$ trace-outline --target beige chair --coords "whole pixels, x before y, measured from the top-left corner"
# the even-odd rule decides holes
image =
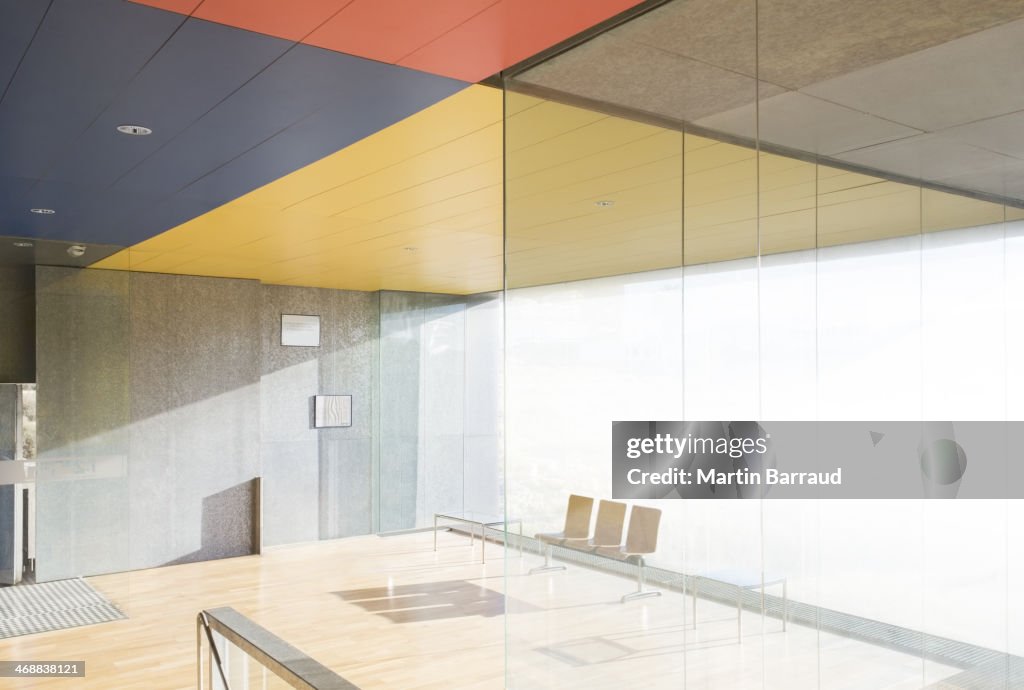
[[[570,540],[575,541],[585,542],[590,534],[590,525],[594,499],[593,498],[576,495],[570,495],[568,502],[564,527],[561,532],[553,533],[539,533],[535,535],[536,539],[544,544],[545,564],[531,570],[529,574],[565,569],[565,565],[551,565],[551,559],[552,545],[561,545]]]
[[[595,551],[600,555],[636,564],[638,569],[637,591],[623,596],[620,601],[624,602],[634,599],[662,595],[658,590],[645,590],[644,557],[656,551],[658,532],[662,510],[634,505],[631,510],[626,542],[617,548],[601,547]]]
[[[597,550],[603,547],[617,548],[621,544],[626,512],[627,504],[606,500],[600,500],[595,528],[594,537],[583,542],[565,544],[573,548]]]

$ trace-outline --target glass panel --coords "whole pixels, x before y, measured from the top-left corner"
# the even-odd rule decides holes
[[[506,245],[505,342],[506,346],[505,471],[508,516],[522,517],[526,535],[562,530],[570,494],[612,499],[607,453],[612,420],[681,419],[682,315],[682,181],[683,135],[677,130],[510,90],[506,95]],[[508,688],[587,687],[609,683],[626,686],[681,687],[685,644],[684,596],[671,591],[658,598],[619,603],[620,597],[636,589],[635,573],[617,560],[579,554],[592,569],[570,559],[566,572],[530,572],[543,564],[539,542],[531,538],[525,559],[507,558]],[[650,557],[651,573],[681,572],[684,546],[676,515],[666,511],[661,524],[658,553]],[[555,562],[572,555],[559,549]]]
[[[965,4],[823,2],[814,12],[777,0],[726,3],[668,2],[510,78],[506,95],[506,469],[508,510],[527,519],[527,534],[560,530],[569,493],[606,498],[608,420],[918,420],[923,443],[955,420],[1015,420],[1018,330],[1016,247],[1024,205],[1024,167],[1015,137],[1023,104],[1015,62],[1024,12],[1006,3],[987,3],[985,13]],[[527,574],[542,558],[509,567],[509,687],[570,686],[596,664],[614,680],[691,687],[920,687],[950,679],[979,686],[1013,685],[1015,627],[1013,585],[1020,570],[1005,545],[1013,542],[1016,501],[868,500],[651,501],[663,511],[657,552],[649,557],[652,577],[674,572],[702,585],[695,616],[671,597],[630,602],[645,612],[633,636],[616,636],[615,610],[591,615],[569,550],[552,551],[570,565],[567,573]],[[666,670],[653,652],[642,671],[631,666],[637,649],[659,638],[678,664]],[[671,179],[672,160],[646,158],[644,141],[666,153],[680,148],[681,182]],[[784,580],[791,619],[783,632],[780,593],[766,585]],[[679,251],[677,264],[652,261],[650,249],[666,258]],[[587,564],[603,575],[614,570],[587,556]],[[753,578],[758,586],[748,591],[734,585]],[[577,620],[568,620],[558,607],[571,606]]]
[[[754,6],[673,1],[513,78],[506,94],[506,468],[508,514],[524,517],[527,535],[561,530],[570,493],[595,498],[595,513],[611,496],[608,462],[609,427],[614,420],[749,419],[758,414],[758,390],[757,315],[757,154],[755,146]],[[760,502],[636,500],[628,506],[660,509],[657,549],[645,556],[643,591],[656,587],[661,597],[620,599],[638,588],[636,567],[610,559],[556,548],[553,555],[567,564],[566,572],[530,572],[543,563],[541,542],[533,541],[536,557],[508,565],[508,687],[591,687],[597,683],[657,687],[716,684],[753,688],[761,679],[762,657],[759,646],[744,643],[762,630],[756,592],[723,581],[725,568],[761,580]],[[735,110],[731,135],[709,136],[708,115]],[[695,607],[690,584],[702,576]],[[636,521],[628,514],[622,542]],[[743,645],[737,638],[740,615]]]
[[[499,425],[501,317],[499,296],[489,293],[466,296],[382,291],[380,309],[379,532],[431,526],[435,512],[459,513],[468,510],[501,514],[501,490],[498,432]]]
[[[1019,209],[1007,207],[1005,228],[1006,242],[1005,292],[1006,298],[1006,356],[1007,374],[1005,384],[1007,418],[1013,420],[1024,419],[1024,360],[1020,353],[1024,351],[1024,221],[1024,216]],[[1007,685],[1011,687],[1024,683],[1024,667],[1019,660],[1024,654],[1024,588],[1019,587],[1024,580],[1024,549],[1016,548],[1017,544],[1024,543],[1024,500],[1015,499],[1007,501],[1007,555],[1006,592],[1007,650],[1011,657],[1007,664]],[[1009,462],[1007,468],[1008,486],[1018,486],[1023,478],[1019,462]]]
[[[928,420],[1007,420],[1007,300],[1007,242],[1002,205],[930,191],[923,199],[924,218],[933,218],[936,229],[924,235],[922,246],[922,351],[924,418]],[[923,517],[924,555],[925,560],[923,620],[926,685],[960,674],[959,678],[973,677],[980,686],[999,687],[1006,681],[1008,561],[1008,501],[995,500],[946,500],[925,502]],[[967,462],[1006,463],[1007,457],[971,457],[973,427],[934,422],[926,431],[930,436],[952,440],[965,449]],[[953,654],[945,639],[958,642]]]

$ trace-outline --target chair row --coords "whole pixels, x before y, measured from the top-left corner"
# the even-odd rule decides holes
[[[624,530],[627,504],[609,500],[600,500],[593,535],[590,530],[594,498],[574,494],[569,496],[564,527],[560,532],[535,534],[536,539],[545,545],[545,564],[531,570],[530,574],[566,569],[564,565],[551,565],[552,546],[588,552],[599,556],[627,562],[637,565],[637,590],[622,597],[622,601],[651,596],[660,596],[660,591],[644,590],[644,557],[655,552],[662,510],[635,505],[631,508],[627,534],[624,543],[622,537]]]

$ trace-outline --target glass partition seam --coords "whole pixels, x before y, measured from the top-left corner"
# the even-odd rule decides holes
[[[686,139],[687,133],[685,127],[681,127],[680,146],[680,244],[679,253],[680,267],[679,272],[680,294],[679,304],[680,316],[680,413],[683,420],[687,419],[686,400],[686,385],[687,381],[686,362],[686,314],[685,305],[686,235],[687,225],[685,212],[687,200],[686,169],[687,162]],[[684,583],[683,622],[682,685],[684,689],[688,687],[689,665],[689,645],[691,638],[686,618],[685,593]],[[688,548],[684,539],[683,544],[684,553],[680,556],[684,573],[690,570],[688,559]],[[696,625],[696,610],[693,611],[694,625]]]
[[[1004,598],[1006,613],[1004,620],[1004,632],[1006,655],[1005,667],[1006,687],[1009,688],[1011,675],[1011,617],[1010,612],[1011,592],[1010,585],[1012,568],[1010,559],[1011,499],[1004,499],[1005,511],[1004,551],[1007,555],[1004,564]],[[1004,370],[1008,370],[1009,366],[1010,311],[1008,289],[1009,277],[1008,273],[1007,212],[1006,205],[1002,206],[1002,268],[1003,278],[1002,282],[1003,316],[1003,354]],[[1003,419],[1007,421],[1011,419],[1009,399],[1009,376],[1003,376]],[[1010,483],[1010,469],[1009,456],[1004,464],[1005,482]],[[1009,448],[1008,437],[1004,437],[1004,447]]]
[[[375,340],[373,371],[374,381],[370,384],[373,395],[371,407],[372,421],[371,425],[372,447],[370,479],[371,485],[371,534],[377,534],[381,533],[381,497],[382,483],[381,479],[382,437],[382,393],[381,389],[383,378],[382,374],[383,310],[382,290],[376,290],[377,320],[377,336]]]
[[[921,670],[922,687],[927,684],[927,650],[925,642],[927,605],[925,593],[928,566],[926,501],[921,501],[921,538],[922,566],[920,570],[921,586],[921,624],[920,628]],[[924,282],[925,278],[923,221],[924,215],[924,198],[922,186],[916,185],[918,199],[918,223],[917,236],[918,240],[919,274],[918,292],[919,296],[919,348],[923,355],[925,345],[924,329],[925,313],[925,293]],[[926,420],[927,411],[925,403],[925,382],[926,378],[925,359],[922,355],[919,360],[920,421]]]
[[[508,319],[507,301],[508,283],[508,180],[509,176],[508,145],[508,118],[509,114],[507,80],[502,78],[502,116],[501,139],[502,171],[502,223],[501,328],[501,409],[500,444],[502,480],[502,511],[506,540],[509,526],[508,521],[508,504],[509,480],[507,442],[507,402],[508,390],[507,379],[508,357],[507,339]],[[503,599],[504,667],[504,688],[511,688],[510,650],[511,642],[510,616],[508,603],[511,577],[509,560],[506,556],[503,560],[503,588],[505,595]]]
[[[821,419],[820,371],[821,367],[820,346],[820,332],[821,328],[820,309],[820,255],[821,251],[819,231],[820,225],[820,164],[814,163],[814,170],[814,286],[814,336],[815,420]],[[820,650],[822,645],[821,628],[821,606],[815,606],[815,675],[817,688],[821,688],[822,679]],[[821,549],[817,547],[814,580],[818,589],[815,600],[820,602],[822,564],[821,563]],[[821,518],[821,498],[814,500],[816,521],[815,544],[820,545],[822,539]],[[816,433],[816,443],[821,442]]]

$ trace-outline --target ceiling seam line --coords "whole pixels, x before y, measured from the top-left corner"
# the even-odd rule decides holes
[[[125,83],[123,87],[112,98],[89,122],[74,139],[75,143],[86,133],[107,113],[117,100],[135,81],[159,54],[178,33],[190,18],[186,15],[174,29],[146,59],[138,69]],[[61,150],[47,165],[40,177],[39,181],[43,180],[62,159],[66,154],[66,150]],[[103,189],[108,189],[112,188],[113,183],[108,187]]]
[[[433,44],[492,8],[502,4],[502,0],[496,0],[480,10],[432,39],[398,59],[394,64],[402,66],[401,62],[407,59],[416,53]],[[416,69],[407,67],[407,69]]]
[[[324,194],[329,193],[350,184],[403,164],[415,158],[440,149],[447,146],[492,127],[497,124],[502,124],[501,120],[496,121],[450,140],[416,154],[411,158],[407,158],[384,167],[362,175],[340,184],[299,200],[281,208],[282,212],[287,210]],[[599,118],[544,139],[538,141],[529,146],[538,145],[564,135],[574,132],[602,121],[608,119],[608,116],[603,116]],[[468,169],[470,168],[465,168],[428,180],[427,182],[433,181]],[[543,103],[537,103],[519,112],[525,112],[542,104]],[[350,209],[345,209],[325,217],[333,217]],[[403,188],[397,191],[404,191],[414,188],[419,184]],[[633,141],[640,141],[652,135],[648,135]],[[377,197],[371,201],[377,200],[383,198],[387,195],[381,197]],[[618,147],[613,147],[605,151],[612,150]],[[340,153],[342,149],[334,153]],[[621,146],[627,145],[623,143]],[[380,130],[382,132],[387,130]],[[483,163],[477,164],[482,165]]]
[[[301,42],[327,22],[350,5],[354,0],[349,1],[329,17],[315,27],[297,41],[291,41],[287,39],[228,25],[219,24],[233,30],[262,35],[291,44],[276,57],[197,117],[188,124],[173,137],[153,151],[113,181],[109,188],[111,189],[140,166],[171,144],[179,137],[205,118],[215,110],[286,56],[299,45],[306,45]],[[162,203],[202,178],[202,176],[193,180],[169,195],[162,197],[158,203]],[[190,19],[209,23],[220,24],[189,14],[182,25]],[[249,152],[251,148],[228,161],[228,164],[236,158]],[[206,0],[202,0],[193,11],[194,13]],[[172,228],[167,228],[159,234]]]
[[[490,128],[497,124],[501,124],[499,120],[477,129],[471,131],[432,147],[414,155],[370,172],[364,174],[326,189],[294,202],[280,208],[281,211],[286,211],[296,206],[307,202],[318,197],[342,188],[348,185],[389,170],[394,167],[399,166],[420,156],[442,149],[447,146]],[[461,169],[436,178],[432,178],[426,182],[443,178],[449,174],[453,174],[470,169],[468,168]],[[398,191],[414,188],[419,185],[413,185]],[[346,147],[335,152],[335,154],[345,150]],[[387,129],[385,129],[370,136],[382,133]],[[302,171],[302,167],[294,172]],[[420,113],[413,113],[413,117]],[[493,160],[494,159],[489,159],[483,163]],[[470,168],[475,166],[469,166]],[[310,164],[315,165],[316,163]]]
[[[0,105],[2,105],[20,69],[46,19],[53,4],[54,0],[49,0],[47,7],[36,26],[30,39],[18,61],[0,97]]]
[[[291,203],[279,209],[284,211],[322,195],[333,191],[350,184],[387,170],[413,159],[411,158],[406,158],[399,161],[326,189],[297,201]],[[413,158],[433,152],[451,144],[478,133],[497,124],[502,124],[501,118],[489,124],[427,149],[416,154]],[[525,112],[542,104],[539,101],[520,112]],[[387,128],[370,136],[375,136],[388,130]],[[395,124],[397,125],[409,119],[407,118]],[[410,118],[421,113],[424,111],[420,111],[420,113],[414,113]],[[339,153],[346,149],[341,149],[332,155]],[[298,172],[303,169],[301,168],[294,172]]]

